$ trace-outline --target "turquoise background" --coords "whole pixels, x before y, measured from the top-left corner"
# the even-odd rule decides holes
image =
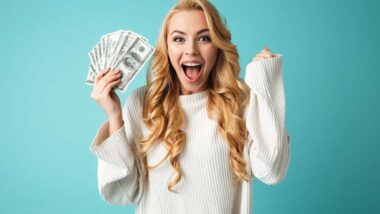
[[[379,1],[359,0],[342,1],[330,0],[307,1],[301,0],[275,1],[212,1],[226,19],[241,57],[242,68],[266,45],[273,51],[284,55],[284,73],[287,101],[287,126],[292,138],[291,161],[287,177],[281,184],[268,186],[260,182],[254,184],[254,214],[283,213],[295,214],[314,213],[380,213],[380,157],[380,121],[380,53],[380,6]],[[162,19],[175,1],[138,0],[128,1],[49,1],[45,0],[33,1],[1,1],[0,14],[0,72],[1,119],[0,124],[0,213],[133,213],[134,207],[113,206],[103,202],[98,194],[96,173],[97,161],[88,148],[99,126],[107,117],[90,97],[91,87],[85,84],[89,61],[87,54],[103,34],[120,29],[131,29],[147,37],[155,45]],[[130,86],[128,93],[120,95],[123,102],[133,89],[145,83],[145,68]]]

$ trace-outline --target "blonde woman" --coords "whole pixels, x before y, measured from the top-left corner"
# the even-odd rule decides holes
[[[237,49],[231,42],[231,35],[214,6],[206,0],[185,0],[179,2],[168,14],[164,21],[153,58],[150,65],[146,85],[137,89],[131,93],[122,109],[117,95],[111,90],[120,82],[120,72],[107,69],[101,72],[96,78],[91,96],[107,114],[108,119],[100,128],[90,148],[98,159],[98,179],[99,191],[103,199],[111,203],[120,205],[137,204],[136,213],[250,213],[251,205],[250,195],[252,179],[256,178],[267,184],[276,184],[285,178],[288,169],[290,148],[289,138],[285,126],[285,98],[282,71],[282,55],[274,54],[267,48],[258,53],[247,67],[245,82],[239,79],[240,70]]]

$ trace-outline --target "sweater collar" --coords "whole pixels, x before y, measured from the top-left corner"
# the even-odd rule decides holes
[[[204,103],[206,102],[208,97],[209,89],[206,89],[206,90],[199,92],[187,95],[179,95],[179,99],[181,104],[184,106],[194,105],[198,103]]]

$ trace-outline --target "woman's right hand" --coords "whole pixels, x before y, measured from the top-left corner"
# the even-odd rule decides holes
[[[115,92],[112,89],[120,83],[121,79],[121,74],[120,70],[116,70],[110,71],[110,68],[108,68],[103,70],[96,76],[94,81],[93,90],[91,93],[91,98],[95,100],[106,113],[110,120],[114,118],[122,118],[122,112],[119,98]]]

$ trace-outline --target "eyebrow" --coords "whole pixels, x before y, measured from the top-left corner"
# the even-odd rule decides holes
[[[186,35],[186,33],[178,30],[175,30],[171,32],[170,35],[174,34],[172,33],[177,33],[181,34]],[[199,34],[209,31],[209,30],[210,29],[207,28],[203,29],[197,32],[197,34]]]

